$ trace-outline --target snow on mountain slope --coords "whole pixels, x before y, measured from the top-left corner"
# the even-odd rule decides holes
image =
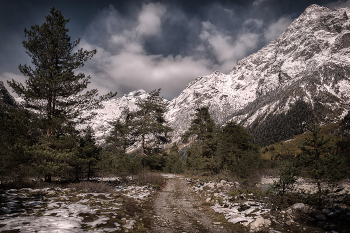
[[[136,105],[137,100],[146,98],[149,94],[144,90],[140,89],[129,93],[119,98],[109,100],[103,102],[103,108],[94,110],[97,114],[91,125],[95,133],[96,138],[99,143],[103,143],[105,138],[111,130],[111,127],[108,122],[118,119],[121,115],[124,109],[129,108],[130,111],[134,111],[138,109]]]
[[[166,116],[172,127],[175,128],[174,139],[178,138],[188,127],[196,108],[203,106],[209,106],[210,112],[216,123],[220,125],[229,120],[234,120],[243,124],[248,127],[259,128],[267,118],[279,114],[286,114],[299,99],[310,105],[319,121],[324,123],[336,121],[346,114],[350,105],[350,29],[350,8],[338,8],[333,11],[327,8],[314,5],[310,5],[303,14],[292,23],[282,35],[257,52],[239,61],[227,75],[221,73],[217,71],[210,75],[199,77],[192,81],[179,96],[171,101],[168,112]]]

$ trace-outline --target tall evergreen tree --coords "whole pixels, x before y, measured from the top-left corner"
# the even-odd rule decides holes
[[[324,136],[320,136],[320,130],[321,130],[318,126],[314,125],[308,128],[311,133],[311,137],[305,139],[299,147],[301,151],[299,158],[301,164],[305,166],[304,174],[315,180],[318,188],[319,202],[321,203],[325,194],[321,182],[323,181],[331,183],[335,183],[344,177],[344,168],[342,165],[344,159],[336,154],[335,144],[331,142],[331,137],[325,138]]]
[[[260,163],[260,150],[258,145],[252,143],[253,137],[244,127],[234,122],[230,122],[223,126],[220,130],[219,134],[218,153],[221,159],[221,168],[233,172],[237,176],[244,178],[246,178],[253,173],[258,167]]]
[[[140,142],[141,146],[140,151],[141,156],[146,156],[151,153],[157,151],[160,147],[162,145],[169,142],[169,134],[173,129],[167,125],[167,121],[165,120],[164,115],[167,110],[168,103],[164,101],[162,97],[159,96],[161,89],[157,89],[150,92],[147,98],[138,100],[135,105],[140,109],[133,113],[132,112],[133,130],[132,134],[136,141]]]
[[[207,107],[196,108],[195,118],[191,121],[191,125],[189,129],[186,131],[182,137],[182,141],[187,142],[191,137],[195,137],[193,139],[197,140],[198,141],[202,144],[202,155],[207,158],[211,157],[216,149],[215,134],[215,123],[214,121],[211,117],[209,113],[209,108]]]
[[[96,98],[98,94],[96,89],[82,93],[90,82],[90,76],[86,76],[83,73],[75,74],[73,70],[83,67],[85,62],[90,59],[97,52],[96,50],[88,51],[82,49],[72,52],[78,45],[81,39],[71,42],[71,38],[66,33],[70,30],[65,26],[70,20],[64,18],[60,10],[56,10],[53,6],[50,11],[50,15],[46,16],[46,20],[41,26],[37,25],[31,26],[30,30],[24,30],[27,41],[23,41],[23,45],[26,49],[26,53],[31,57],[33,66],[19,65],[19,69],[22,74],[29,78],[25,81],[25,85],[14,80],[7,82],[19,96],[24,98],[27,108],[35,110],[39,112],[42,120],[41,129],[46,131],[47,136],[51,136],[57,134],[64,134],[68,130],[72,130],[74,125],[74,120],[80,117],[80,120],[85,120],[92,115],[82,117],[82,111],[96,107],[100,102]],[[100,98],[100,100],[109,98],[116,94],[109,93],[109,94]]]
[[[202,170],[208,170],[212,172],[217,173],[219,168],[220,163],[215,155],[217,145],[216,136],[216,129],[214,121],[210,116],[208,107],[202,107],[196,109],[195,118],[191,122],[190,128],[186,131],[182,137],[182,142],[188,142],[190,138],[195,141],[189,151],[189,155],[187,159],[187,164],[193,167],[201,167],[201,171]],[[200,159],[201,166],[193,163]],[[198,158],[198,154],[200,154],[202,158]],[[191,158],[191,156],[195,156],[197,158]]]
[[[112,130],[106,140],[106,143],[115,151],[119,151],[123,153],[125,153],[127,148],[132,145],[135,141],[133,136],[131,134],[133,129],[132,120],[132,113],[128,110],[130,109],[125,109],[119,118],[109,123],[112,127]]]
[[[66,169],[71,170],[70,162],[81,155],[76,152],[79,145],[78,134],[75,125],[86,121],[94,116],[83,111],[99,107],[101,101],[115,96],[116,94],[110,93],[97,99],[98,91],[95,89],[83,93],[90,82],[90,76],[86,76],[82,73],[75,74],[74,70],[83,67],[85,62],[90,59],[97,52],[96,50],[88,51],[81,49],[74,52],[81,39],[71,42],[71,38],[67,34],[69,30],[66,25],[70,20],[64,18],[60,11],[52,7],[50,11],[50,15],[46,16],[46,20],[41,26],[37,25],[31,26],[30,30],[24,30],[27,41],[23,41],[23,45],[26,49],[26,53],[31,57],[33,66],[19,65],[19,69],[22,74],[29,78],[25,81],[25,85],[14,80],[7,82],[13,89],[15,93],[24,98],[26,108],[32,110],[38,115],[39,121],[34,127],[42,132],[42,137],[38,143],[27,148],[26,154],[32,157],[32,164],[38,172],[46,174],[47,181],[51,181],[51,173],[58,174],[67,174]]]

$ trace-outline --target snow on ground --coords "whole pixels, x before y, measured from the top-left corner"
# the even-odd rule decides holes
[[[224,180],[219,181],[221,182],[210,182],[204,183],[197,181],[194,183],[196,184],[193,188],[196,193],[201,196],[205,198],[206,202],[213,204],[211,208],[216,212],[223,214],[228,221],[234,223],[232,224],[240,223],[246,226],[252,223],[257,219],[262,217],[266,214],[271,210],[266,207],[265,203],[253,200],[253,194],[244,194],[233,196],[229,195],[229,191],[240,186],[237,182],[228,182]],[[193,183],[192,181],[189,182]]]
[[[20,230],[20,232],[58,232],[62,233],[69,232],[106,232],[121,230],[127,220],[121,216],[121,208],[123,204],[123,197],[130,197],[139,200],[144,200],[151,194],[152,190],[146,186],[136,186],[135,185],[125,187],[117,186],[114,193],[100,193],[88,192],[80,190],[55,188],[33,189],[26,188],[22,189],[0,190],[0,232],[8,230]],[[111,228],[111,222],[115,226]],[[112,180],[119,180],[117,178]]]

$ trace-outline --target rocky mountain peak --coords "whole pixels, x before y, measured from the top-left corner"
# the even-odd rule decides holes
[[[174,137],[178,138],[188,127],[196,108],[204,105],[208,106],[211,114],[217,124],[222,125],[227,121],[234,120],[250,128],[255,135],[266,135],[268,131],[277,132],[282,125],[274,118],[278,117],[279,121],[296,119],[296,116],[289,116],[295,106],[311,109],[305,112],[305,118],[309,118],[311,113],[320,122],[326,123],[339,120],[348,112],[350,100],[350,59],[348,55],[350,51],[350,21],[348,17],[350,8],[338,8],[333,11],[327,8],[316,5],[310,5],[301,16],[294,20],[282,35],[257,52],[239,61],[227,75],[221,73],[217,71],[210,75],[198,77],[187,86],[180,96],[172,100],[167,117],[171,125],[176,129]],[[282,140],[297,132],[290,130],[277,140]],[[302,131],[305,126],[283,125],[287,127],[298,128],[298,132]],[[262,144],[269,143],[276,139],[266,140]],[[269,119],[275,119],[272,123]]]

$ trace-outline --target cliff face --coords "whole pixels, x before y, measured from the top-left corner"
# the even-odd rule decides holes
[[[277,139],[263,140],[262,135],[272,134],[273,132],[283,134],[278,140],[282,140],[294,134],[304,130],[307,123],[316,120],[320,123],[327,123],[340,120],[350,108],[350,34],[350,8],[338,8],[333,11],[327,8],[313,5],[306,9],[304,13],[293,22],[282,35],[257,52],[239,61],[227,75],[217,72],[207,76],[199,77],[192,81],[179,96],[171,101],[167,117],[172,127],[176,129],[174,136],[175,140],[188,128],[196,107],[209,106],[210,112],[216,123],[221,125],[230,120],[234,120],[251,129],[262,145]],[[284,127],[296,128],[296,131],[280,129]]]

